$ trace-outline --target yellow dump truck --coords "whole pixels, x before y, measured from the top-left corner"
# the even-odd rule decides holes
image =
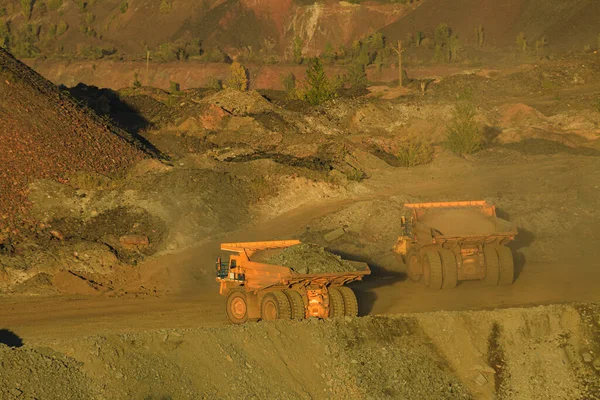
[[[351,271],[310,274],[301,274],[288,267],[255,261],[255,255],[260,251],[282,249],[301,244],[298,240],[237,243],[223,243],[220,250],[236,253],[224,262],[220,257],[216,262],[217,280],[220,284],[220,294],[226,297],[226,312],[230,321],[236,324],[242,324],[249,320],[302,319],[310,317],[327,318],[343,316],[356,316],[358,312],[358,301],[353,291],[344,285],[359,280],[371,273],[367,263],[351,262],[356,268]]]
[[[394,250],[406,264],[409,277],[414,281],[422,281],[429,287],[435,289],[455,288],[458,281],[473,280],[482,280],[489,285],[511,285],[514,279],[514,264],[512,251],[506,245],[513,240],[517,234],[517,227],[510,222],[497,217],[495,206],[483,201],[466,201],[462,202],[450,202],[405,204],[405,208],[411,210],[411,215],[403,218],[403,235],[399,238]]]

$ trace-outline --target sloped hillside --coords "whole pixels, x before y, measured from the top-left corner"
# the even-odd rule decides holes
[[[383,34],[391,40],[404,39],[409,34],[415,34],[420,31],[429,37],[437,25],[443,22],[447,23],[458,36],[463,44],[475,45],[475,28],[480,25],[484,27],[486,48],[516,46],[516,36],[523,31],[531,47],[535,47],[535,42],[545,36],[547,41],[547,46],[555,50],[583,50],[585,45],[596,46],[599,30],[597,22],[600,17],[600,3],[593,0],[574,0],[570,1],[552,0],[510,0],[506,1],[486,0],[426,0],[411,13],[383,28]]]
[[[34,71],[17,60],[4,50],[0,49],[0,166],[0,216],[0,225],[6,225],[18,215],[27,213],[26,193],[28,184],[37,178],[65,179],[72,172],[90,172],[108,174],[121,170],[145,156],[145,149],[130,136],[107,121],[101,119],[89,109],[84,107]]]

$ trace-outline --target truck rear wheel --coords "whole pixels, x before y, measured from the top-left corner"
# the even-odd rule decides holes
[[[454,253],[450,250],[446,249],[439,250],[439,252],[442,264],[443,274],[443,280],[442,289],[449,289],[457,287],[458,277],[458,272],[456,258]]]
[[[287,296],[291,306],[291,319],[296,320],[300,320],[304,319],[306,315],[304,302],[300,293],[294,290],[285,290],[284,292],[286,296]]]
[[[338,287],[329,287],[329,318],[343,317],[345,315],[344,300],[341,292]]]
[[[512,284],[514,280],[514,261],[512,252],[509,247],[504,246],[500,246],[496,248],[498,256],[499,262],[499,285],[507,286]]]
[[[484,283],[489,286],[497,286],[499,281],[499,270],[500,272],[499,259],[498,254],[496,246],[484,246],[483,252],[485,264],[486,274],[484,279]]]
[[[423,277],[423,267],[420,259],[418,253],[412,251],[407,254],[406,263],[408,271],[408,275],[411,280],[415,282],[419,282]]]
[[[261,319],[264,320],[291,319],[291,311],[290,302],[285,294],[280,291],[274,291],[266,294],[263,298],[261,305]]]
[[[355,294],[352,289],[344,286],[340,286],[342,287],[337,288],[341,294],[343,299],[344,304],[345,316],[354,317],[358,316],[358,302]]]
[[[434,250],[427,250],[423,257],[423,275],[425,283],[428,287],[434,289],[438,290],[442,288],[443,278],[443,271],[441,259],[438,251]]]
[[[227,298],[226,305],[226,310],[228,318],[232,323],[237,324],[242,324],[248,322],[248,305],[246,293],[243,291],[238,290],[234,290],[229,293]]]

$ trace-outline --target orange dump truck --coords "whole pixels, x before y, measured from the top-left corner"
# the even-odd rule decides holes
[[[279,241],[236,243],[226,243],[221,245],[221,250],[235,253],[226,263],[217,258],[217,280],[220,284],[220,294],[227,297],[226,310],[229,320],[236,324],[242,324],[249,320],[302,319],[310,317],[327,318],[343,316],[356,316],[358,312],[358,303],[354,291],[343,285],[360,280],[371,271],[366,263],[349,262],[358,267],[356,271],[312,274],[300,274],[285,266],[273,265],[252,261],[256,253],[265,250],[282,249],[300,244],[298,240]]]
[[[496,207],[484,201],[465,201],[434,203],[405,204],[405,208],[411,210],[411,216],[403,219],[404,234],[399,238],[394,250],[401,256],[408,268],[408,276],[415,281],[422,281],[431,288],[444,289],[456,287],[458,281],[471,280],[482,280],[489,285],[509,285],[513,283],[514,275],[514,265],[512,252],[506,245],[517,236],[517,229],[515,225],[496,216]]]

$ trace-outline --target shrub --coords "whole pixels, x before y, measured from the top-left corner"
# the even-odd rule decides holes
[[[16,57],[21,58],[31,58],[37,56],[40,52],[37,46],[39,39],[40,27],[37,25],[27,24],[22,26],[21,26],[11,42],[11,50]]]
[[[484,137],[483,132],[479,125],[475,120],[475,108],[471,103],[463,101],[457,104],[453,117],[447,128],[447,135],[446,146],[454,153],[460,155],[472,154],[482,149],[484,141]]]
[[[368,85],[367,74],[366,76],[365,66],[358,62],[354,62],[349,66],[348,70],[347,81],[352,88],[360,89],[364,89]]]
[[[171,12],[172,10],[172,1],[166,0],[161,0],[160,7],[160,13],[165,14],[167,14]]]
[[[56,34],[57,36],[61,36],[63,34],[67,31],[69,27],[67,23],[63,20],[61,20],[56,26]]]
[[[31,17],[32,10],[33,6],[33,0],[21,0],[20,3],[21,7],[21,11],[25,19],[29,20]]]
[[[0,22],[0,47],[3,48],[8,49],[10,44],[10,26],[8,21],[4,22]]]
[[[227,82],[227,87],[233,88],[238,90],[245,91],[248,89],[248,73],[245,67],[241,65],[241,64],[237,62],[233,62],[230,69],[230,74],[229,78]]]
[[[484,29],[482,25],[480,25],[475,28],[475,34],[477,46],[480,48],[483,48],[485,40],[485,33]]]
[[[412,167],[429,164],[433,160],[434,150],[432,145],[422,140],[412,140],[402,145],[398,152],[397,157],[401,165],[405,167]]]
[[[180,85],[178,82],[170,81],[170,92],[173,93],[179,93],[180,91]]]
[[[8,14],[7,13],[6,7],[0,7],[0,17],[4,17]]]
[[[121,2],[120,7],[120,11],[123,15],[124,14],[127,12],[129,6],[127,0],[126,2],[125,0]]]
[[[208,88],[216,90],[222,90],[223,87],[222,82],[220,79],[211,76],[208,80],[207,85]]]
[[[141,88],[142,86],[142,85],[139,79],[139,73],[137,72],[134,73],[134,78],[133,87],[136,88]]]
[[[327,78],[320,58],[316,57],[310,61],[310,64],[306,72],[306,83],[308,87],[305,94],[305,99],[312,105],[318,105],[324,102],[332,99],[336,97],[336,94]]]

